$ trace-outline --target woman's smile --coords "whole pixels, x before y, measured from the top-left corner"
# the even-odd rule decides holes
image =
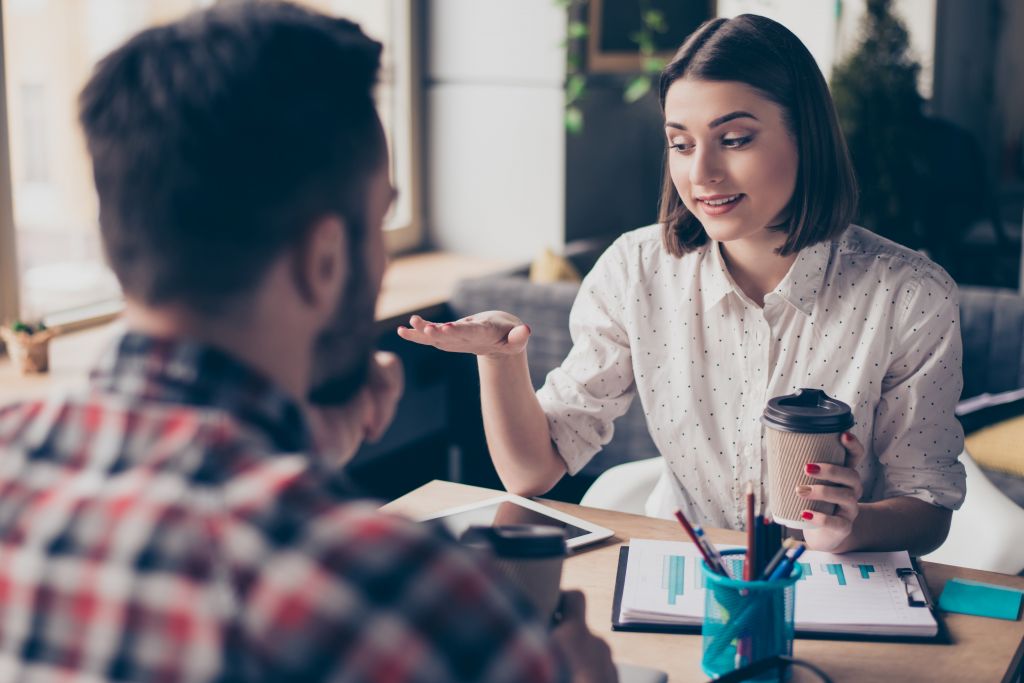
[[[719,216],[727,213],[733,210],[746,196],[742,193],[727,195],[720,194],[697,197],[697,201],[703,213],[709,216]]]

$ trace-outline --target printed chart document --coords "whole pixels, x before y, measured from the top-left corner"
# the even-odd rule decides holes
[[[922,593],[909,556],[906,552],[856,553],[838,555],[808,550],[799,560],[804,576],[796,583],[795,626],[797,633],[848,634],[912,637],[932,637],[938,634],[938,624]],[[632,624],[663,625],[700,625],[704,609],[705,593],[700,554],[693,544],[685,542],[631,539],[625,569],[617,625],[628,627]],[[725,558],[733,575],[739,575],[739,560]],[[718,546],[722,550],[738,546]]]

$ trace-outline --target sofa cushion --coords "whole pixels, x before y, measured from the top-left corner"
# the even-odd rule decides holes
[[[579,272],[569,259],[563,256],[556,254],[546,247],[534,260],[531,264],[529,272],[529,281],[534,284],[547,284],[557,282],[566,282],[579,284],[582,279]]]
[[[964,349],[963,363],[964,379],[963,398],[972,397],[984,393],[1000,393],[1024,387],[1024,297],[1014,290],[966,286],[961,286],[960,291],[961,325]]]

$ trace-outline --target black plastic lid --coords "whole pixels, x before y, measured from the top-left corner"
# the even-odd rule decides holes
[[[557,527],[541,525],[518,524],[518,525],[480,526],[472,526],[463,533],[459,541],[467,545],[489,547],[496,556],[504,558],[543,558],[566,556],[567,549],[564,530]]]
[[[830,397],[823,390],[803,388],[792,394],[776,397],[769,400],[761,419],[764,424],[780,431],[808,433],[839,433],[847,430],[854,425],[854,419],[849,405]]]

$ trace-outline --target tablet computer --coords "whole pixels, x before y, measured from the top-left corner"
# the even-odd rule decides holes
[[[442,510],[419,518],[418,521],[434,520],[441,522],[454,537],[458,538],[471,526],[491,526],[509,524],[535,524],[559,527],[565,530],[567,546],[572,549],[609,538],[615,533],[608,529],[526,498],[510,494],[502,494],[474,503]]]

